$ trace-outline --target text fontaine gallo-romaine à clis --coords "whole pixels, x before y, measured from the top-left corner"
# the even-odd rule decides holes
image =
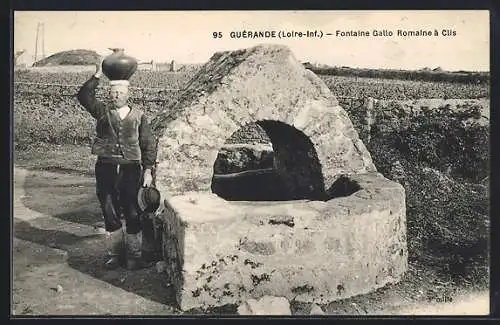
[[[378,30],[375,29],[371,31],[369,30],[336,30],[334,35],[338,37],[368,37],[372,36],[377,37],[389,37],[393,36],[404,37],[417,37],[424,36],[422,37],[433,36],[456,36],[456,31],[451,29],[431,30],[409,30],[397,29],[396,31],[384,29]]]

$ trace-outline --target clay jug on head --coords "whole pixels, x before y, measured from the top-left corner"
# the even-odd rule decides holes
[[[105,76],[110,80],[129,80],[132,75],[134,74],[137,69],[138,63],[136,59],[132,57],[125,54],[124,49],[118,48],[109,48],[114,52],[103,60],[102,65],[102,70]]]

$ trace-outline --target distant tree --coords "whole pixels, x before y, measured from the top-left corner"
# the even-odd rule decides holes
[[[17,51],[15,52],[14,59],[14,65],[17,65],[17,61],[20,56],[26,52],[26,51],[24,48],[23,50]]]

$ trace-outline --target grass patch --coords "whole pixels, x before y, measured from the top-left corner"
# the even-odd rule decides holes
[[[94,166],[96,157],[90,153],[90,147],[79,145],[62,145],[42,143],[26,147],[22,150],[14,150],[14,164],[19,167],[25,168],[31,170],[43,170],[78,174],[83,175],[94,176]]]
[[[398,107],[393,108],[379,113],[371,133],[371,141],[367,146],[379,171],[389,178],[402,184],[406,191],[408,241],[410,260],[425,264],[449,277],[451,281],[464,284],[473,282],[487,283],[489,276],[489,189],[484,179],[489,176],[489,127],[479,122],[478,108],[458,112],[447,110],[446,108],[422,112],[416,115],[398,116]]]

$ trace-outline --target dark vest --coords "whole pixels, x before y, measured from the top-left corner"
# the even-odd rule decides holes
[[[132,107],[127,116],[121,120],[117,111],[111,110],[97,121],[96,128],[97,136],[92,147],[92,153],[101,157],[114,157],[123,158],[128,160],[141,161],[141,150],[139,144],[139,127],[143,116],[143,112]],[[115,135],[111,126],[114,128]],[[108,121],[108,115],[110,119]]]

